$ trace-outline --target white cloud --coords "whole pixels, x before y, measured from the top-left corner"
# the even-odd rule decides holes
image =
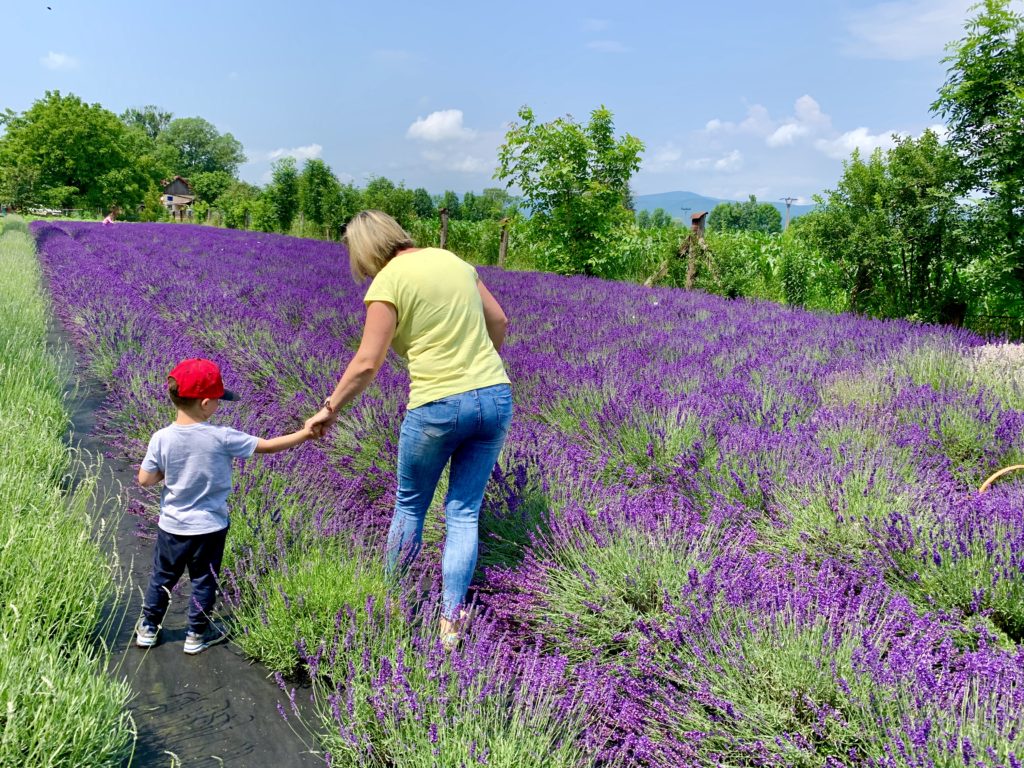
[[[422,153],[423,158],[437,171],[454,171],[462,173],[474,173],[487,172],[493,170],[494,162],[488,162],[476,156],[460,152],[444,152],[429,150]]]
[[[801,123],[809,126],[822,127],[827,127],[831,125],[831,118],[822,111],[817,101],[809,95],[805,94],[797,99],[794,106],[795,115],[797,120]]]
[[[680,171],[704,171],[711,170],[721,173],[734,173],[743,167],[743,155],[738,149],[734,149],[717,157],[705,156],[686,158],[684,151],[673,143],[669,143],[653,151],[651,155],[643,161],[643,170],[652,173],[672,173]]]
[[[722,133],[731,134],[742,133],[763,136],[770,134],[776,128],[776,121],[772,120],[766,108],[758,104],[748,107],[747,116],[740,124],[715,118],[707,122],[704,130],[708,133]]]
[[[748,107],[746,118],[740,124],[715,118],[706,123],[704,132],[710,134],[727,134],[731,135],[744,134],[764,138],[766,144],[771,147],[779,147],[793,144],[797,139],[827,131],[831,126],[831,118],[822,111],[817,101],[806,93],[795,101],[793,115],[779,119],[773,118],[763,105],[756,104]]]
[[[478,173],[493,170],[494,164],[473,156],[468,155],[461,158],[457,158],[451,166],[452,170],[468,173]]]
[[[794,105],[794,115],[788,118],[766,138],[767,145],[771,147],[787,146],[793,144],[797,139],[827,130],[831,127],[831,120],[829,116],[823,113],[817,101],[809,95],[805,94],[797,99]]]
[[[79,65],[78,60],[67,54],[50,51],[46,56],[40,59],[40,63],[45,67],[51,70],[71,70],[76,69]]]
[[[646,158],[642,162],[643,168],[648,171],[656,173],[671,171],[675,169],[677,163],[681,160],[683,155],[682,150],[673,143],[670,142],[665,145],[656,149]]]
[[[293,148],[278,148],[267,153],[267,159],[273,161],[285,157],[292,157],[299,161],[304,160],[313,159],[321,157],[323,147],[316,143],[305,146]]]
[[[476,132],[463,126],[463,111],[456,109],[434,111],[426,117],[419,118],[408,127],[406,134],[407,138],[432,142],[468,140],[475,136]]]
[[[714,170],[726,173],[732,173],[741,169],[743,165],[743,157],[740,151],[735,149],[715,161],[714,166]]]
[[[970,10],[977,0],[896,0],[863,7],[847,17],[848,40],[844,42],[843,53],[854,57],[890,60],[908,60],[918,58],[935,58],[941,56],[946,44],[963,36],[964,23],[971,14]]]
[[[810,129],[806,126],[795,122],[791,122],[783,125],[778,128],[766,138],[767,145],[771,147],[776,147],[790,145],[798,138],[807,135]]]
[[[830,158],[837,159],[847,159],[854,149],[858,149],[863,157],[870,155],[876,148],[888,149],[894,146],[893,132],[885,132],[878,134],[871,134],[866,127],[859,127],[853,130],[848,131],[833,139],[820,139],[815,142],[815,147]]]
[[[593,33],[604,31],[610,27],[610,21],[603,19],[589,18],[584,20],[583,25],[584,32]]]
[[[587,48],[602,53],[619,54],[627,52],[629,49],[619,41],[611,40],[595,40],[587,43]]]

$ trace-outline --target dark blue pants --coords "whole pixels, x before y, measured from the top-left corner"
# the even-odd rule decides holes
[[[222,560],[228,528],[219,531],[190,536],[172,534],[159,529],[154,552],[153,569],[143,607],[143,615],[145,622],[153,627],[160,627],[168,606],[171,589],[175,586],[187,567],[192,586],[192,593],[188,618],[188,630],[197,634],[205,632],[208,626],[210,612],[214,606],[218,586],[217,579]]]

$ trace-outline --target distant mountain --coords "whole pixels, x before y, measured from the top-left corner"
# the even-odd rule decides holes
[[[708,197],[691,192],[683,191],[669,192],[635,196],[634,201],[637,211],[644,210],[651,212],[658,208],[662,208],[670,215],[688,222],[691,215],[701,211],[711,212],[717,204],[724,202],[738,202]],[[793,204],[790,209],[790,215],[791,219],[813,210],[814,205],[799,205]],[[781,201],[765,200],[758,201],[772,204],[779,209],[785,222],[785,203]]]

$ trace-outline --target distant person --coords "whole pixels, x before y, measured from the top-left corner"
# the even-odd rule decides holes
[[[232,458],[249,458],[255,453],[273,453],[289,449],[320,433],[309,426],[288,435],[265,440],[231,428],[207,423],[219,408],[221,400],[237,400],[235,393],[225,390],[218,365],[206,359],[188,359],[177,365],[168,377],[168,393],[178,412],[174,422],[153,434],[137,476],[140,486],[149,487],[164,481],[152,571],[141,616],[136,625],[136,644],[144,649],[154,646],[169,603],[170,592],[188,567],[192,591],[184,653],[193,655],[227,639],[227,631],[209,619],[216,599],[217,583],[229,525],[227,500],[232,484]]]
[[[113,224],[116,222],[117,208],[111,210],[103,220],[102,223],[104,226]]]
[[[480,279],[475,268],[448,250],[416,247],[409,234],[388,214],[371,210],[358,213],[347,225],[345,237],[352,275],[358,281],[373,278],[364,298],[366,317],[360,346],[320,411],[306,422],[307,427],[330,428],[341,409],[372,383],[390,347],[407,359],[411,384],[407,408],[399,438],[395,512],[387,539],[386,568],[395,577],[404,573],[421,548],[425,516],[444,467],[450,463],[445,513],[446,535],[442,562],[441,643],[449,651],[459,644],[469,616],[463,605],[477,561],[479,512],[484,492],[505,440],[514,410],[510,382],[499,353],[506,334],[508,318]]]

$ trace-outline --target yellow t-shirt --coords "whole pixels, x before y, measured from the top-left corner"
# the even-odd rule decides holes
[[[382,301],[391,303],[397,309],[398,323],[392,346],[396,353],[407,358],[411,381],[408,410],[438,399],[479,388],[510,382],[501,359],[487,333],[475,268],[449,251],[436,248],[426,248],[397,255],[375,276],[364,298],[364,302]]]

